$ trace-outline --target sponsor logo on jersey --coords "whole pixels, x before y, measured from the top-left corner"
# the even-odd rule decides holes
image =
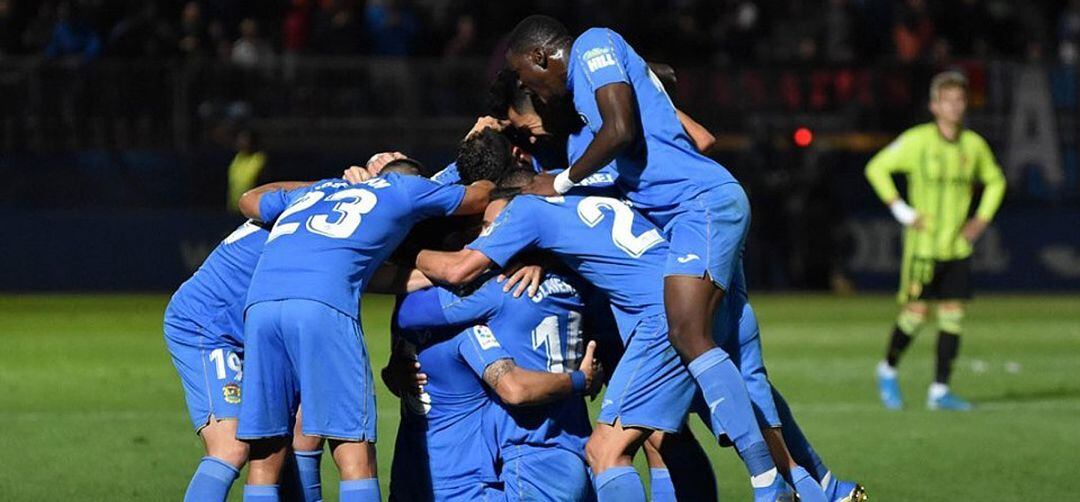
[[[473,328],[474,335],[482,350],[487,350],[500,347],[501,346],[491,330],[486,326],[481,325]]]

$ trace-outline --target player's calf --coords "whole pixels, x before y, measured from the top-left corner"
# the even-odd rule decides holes
[[[644,449],[650,470],[650,483],[651,501],[656,502],[672,502],[679,500],[715,501],[718,497],[713,469],[708,457],[688,427],[676,435],[657,431],[650,435],[645,444]]]
[[[586,458],[593,472],[593,481],[599,502],[616,501],[645,501],[644,486],[632,464],[633,455],[646,439],[649,431],[637,428],[623,428],[617,420],[614,425],[599,423],[586,445]]]
[[[340,475],[340,501],[345,502],[376,502],[381,500],[380,488],[377,477],[377,468],[376,453],[374,443],[367,441],[343,441],[330,439],[330,446],[332,454]]]
[[[235,439],[236,420],[217,420],[210,416],[209,423],[200,430],[200,435],[203,439],[207,455],[201,461],[185,492],[185,501],[224,501],[233,483],[239,475],[239,471],[247,461],[248,451],[247,444]]]

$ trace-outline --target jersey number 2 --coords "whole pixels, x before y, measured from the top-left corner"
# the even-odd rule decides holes
[[[591,196],[582,199],[577,208],[579,218],[590,227],[594,227],[604,219],[603,207],[611,210],[614,214],[614,221],[612,227],[612,239],[616,246],[634,258],[639,258],[648,250],[664,240],[655,228],[637,236],[632,234],[632,225],[635,216],[633,210],[620,201],[609,197]]]

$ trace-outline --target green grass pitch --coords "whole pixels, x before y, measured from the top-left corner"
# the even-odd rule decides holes
[[[916,341],[902,367],[902,381],[909,407],[904,412],[887,412],[879,406],[871,376],[897,308],[890,297],[758,296],[753,299],[762,324],[766,357],[772,379],[791,402],[796,415],[823,458],[838,475],[864,483],[874,501],[955,500],[1069,500],[1080,459],[1080,296],[984,296],[971,305],[953,388],[976,402],[979,408],[967,415],[925,411],[925,389],[931,377],[934,336],[927,331]],[[179,500],[202,451],[190,428],[178,380],[165,349],[160,328],[165,295],[0,296],[0,500]],[[748,477],[730,449],[719,449],[697,423],[695,431],[713,457],[723,500],[747,500]],[[366,331],[376,371],[386,359],[389,298],[369,297],[363,306]],[[385,496],[398,414],[396,399],[379,389],[379,459]],[[336,499],[336,473],[325,455],[323,486],[329,500]],[[240,500],[240,487],[233,487],[231,500]]]

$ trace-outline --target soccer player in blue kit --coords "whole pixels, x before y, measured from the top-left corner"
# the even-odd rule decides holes
[[[682,429],[696,389],[690,375],[668,340],[663,298],[656,285],[662,281],[667,245],[657,229],[616,198],[589,195],[584,188],[580,193],[548,198],[517,196],[509,203],[496,199],[487,210],[492,214],[501,213],[481,236],[461,252],[422,251],[417,259],[417,268],[437,282],[463,284],[473,280],[492,264],[502,266],[521,250],[542,249],[550,252],[608,296],[626,349],[608,384],[597,425],[586,447],[586,455],[595,476],[594,483],[600,500],[644,500],[644,490],[631,462],[633,455],[652,431],[677,432]],[[785,490],[785,480],[775,476],[770,485],[757,490],[773,493]],[[515,170],[513,175],[531,180],[534,174],[527,170]],[[739,380],[747,413],[752,414],[745,387]],[[617,451],[610,448],[612,443],[619,444]],[[559,222],[552,226],[539,222]]]
[[[484,380],[500,399],[499,404],[490,408],[487,419],[494,433],[502,465],[499,479],[503,483],[506,500],[585,500],[590,492],[584,449],[591,430],[587,407],[581,395],[598,389],[601,379],[592,364],[595,342],[583,353],[584,340],[581,329],[584,306],[577,290],[582,286],[562,274],[547,272],[535,294],[528,296],[515,296],[504,292],[502,283],[493,276],[468,295],[460,296],[447,288],[437,287],[410,294],[402,304],[399,325],[408,330],[445,329],[455,326],[481,325],[471,329],[484,334],[469,340],[481,349],[501,347],[506,354],[501,361],[494,353],[482,357]],[[562,398],[546,403],[536,402],[524,393],[551,398],[553,391],[538,392],[538,384],[518,383],[504,366],[512,364],[518,368],[551,376],[554,383],[562,383]],[[441,377],[441,368],[432,368],[421,360],[421,368],[433,378]],[[475,354],[485,354],[486,350],[475,350]]]
[[[569,95],[587,126],[570,136],[568,150],[574,154],[569,168],[557,176],[539,176],[523,192],[549,196],[565,193],[575,184],[612,162],[618,174],[617,185],[637,211],[661,228],[670,245],[663,276],[664,302],[671,342],[685,362],[713,412],[714,431],[726,431],[746,465],[760,500],[776,499],[767,492],[779,474],[751,410],[749,397],[740,375],[728,354],[713,341],[712,316],[741,265],[741,253],[749,223],[749,204],[740,185],[726,169],[695,150],[659,80],[642,59],[612,30],[590,29],[575,40],[561,23],[547,16],[531,16],[520,23],[510,35],[506,61],[518,74],[521,82],[545,102],[555,102]],[[627,437],[611,436],[604,449],[615,454],[625,447]],[[802,493],[804,500],[825,500],[819,488],[816,493]]]
[[[243,312],[249,284],[269,232],[267,227],[249,220],[236,229],[214,249],[192,277],[177,289],[166,309],[164,324],[165,339],[174,364],[183,384],[187,404],[193,425],[204,443],[206,454],[201,461],[187,489],[185,501],[224,501],[233,482],[248,459],[248,445],[234,438],[242,395],[241,386],[243,351]],[[305,500],[317,500],[321,491],[318,470],[322,440],[296,435],[293,444],[297,480]],[[295,189],[309,184],[305,182],[283,182],[273,185],[283,189]]]
[[[303,401],[303,434],[327,438],[341,478],[341,501],[379,500],[374,446],[376,426],[374,388],[358,312],[361,293],[377,269],[415,223],[428,217],[480,213],[486,205],[492,185],[486,181],[466,187],[441,185],[415,175],[395,173],[388,164],[382,175],[354,185],[342,179],[328,179],[296,191],[256,188],[240,198],[241,212],[255,220],[275,222],[251,281],[247,302],[245,328],[246,352],[244,394],[236,437],[251,444],[250,465],[244,500],[278,500],[277,487],[293,413]],[[414,161],[397,161],[414,167]]]

